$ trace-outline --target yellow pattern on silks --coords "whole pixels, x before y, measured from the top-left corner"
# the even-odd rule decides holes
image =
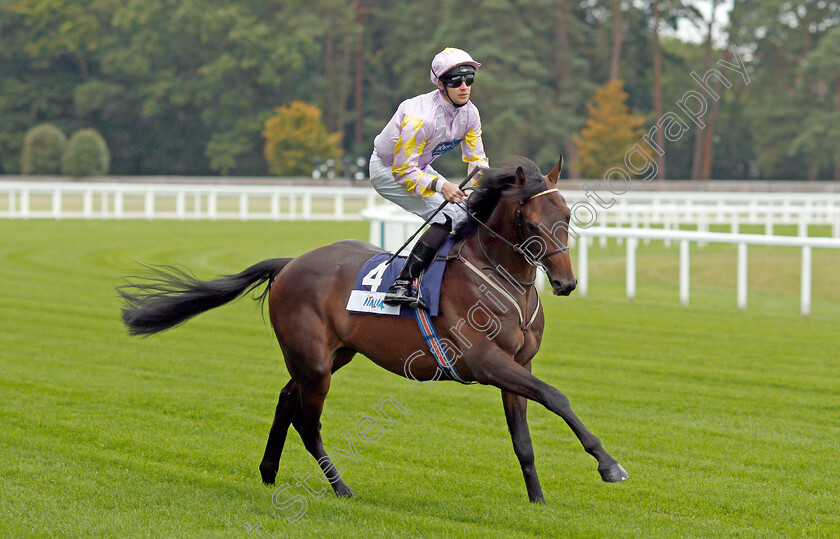
[[[404,174],[410,165],[406,163],[397,168],[393,168],[394,172],[403,176],[405,184],[405,189],[410,192],[413,192],[418,185],[418,182],[412,180]],[[428,198],[437,192],[420,185],[420,195],[424,198]],[[418,173],[418,180],[428,174],[420,170]]]
[[[423,152],[425,148],[427,142],[425,139],[421,144],[417,145],[416,150],[417,155],[420,156]]]
[[[411,192],[416,187],[417,183],[413,181],[406,177],[405,176],[404,182],[405,180],[405,189]]]
[[[475,152],[481,142],[481,135],[472,128],[465,134],[462,144],[462,161],[468,164],[470,173],[476,167],[488,167],[489,163],[485,157],[482,157],[483,151],[483,145],[480,152]],[[480,175],[476,175],[471,181],[469,186],[473,187],[477,185],[480,179]]]
[[[407,141],[402,141],[401,136],[400,138],[395,146],[395,158],[396,156],[402,146],[405,156],[407,157],[411,156],[418,148],[416,137],[417,134],[424,124],[422,120],[414,117],[406,116],[403,120],[401,126],[402,130],[404,130],[409,122],[413,122],[413,130],[414,132],[411,138]],[[422,147],[418,153],[418,155],[422,152]],[[421,145],[425,146],[425,142]]]
[[[395,157],[394,165],[392,168],[393,172],[401,176],[405,175],[411,163],[407,160],[398,166],[397,165],[397,160]],[[418,146],[416,146],[417,150],[417,154],[420,155],[425,147],[426,141]],[[399,148],[403,145],[400,139],[395,146],[395,153],[399,153]],[[421,176],[424,172],[419,171]],[[412,155],[407,153],[406,157]]]
[[[412,191],[418,187],[419,183],[414,181],[405,176],[405,187],[408,191]],[[424,198],[431,196],[437,192],[422,186],[419,186],[421,196]],[[420,177],[421,177],[426,174],[422,171],[420,171]]]
[[[437,192],[422,186],[420,188],[420,193],[423,198],[427,198],[431,196]],[[418,179],[422,178],[424,176],[428,174],[426,173],[421,170],[419,173]]]
[[[475,151],[477,144],[480,139],[480,134],[473,129],[468,130],[464,136],[464,140],[469,146],[473,151]]]
[[[418,144],[417,139],[417,135],[425,123],[417,117],[407,116],[401,121],[401,134],[395,145],[394,152],[394,162],[392,168],[393,173],[403,178],[405,189],[410,192],[414,192],[419,187],[419,195],[425,198],[432,196],[436,192],[421,185],[419,181],[425,174],[422,170],[418,170],[416,180],[412,180],[407,174],[408,170],[412,167],[412,162],[415,162],[424,151],[427,141],[425,140]],[[403,140],[402,134],[409,125],[413,135],[406,140]]]
[[[409,167],[409,163],[407,161],[399,166],[396,166],[396,160],[392,169],[393,173],[404,177],[406,172]],[[408,180],[406,177],[406,189],[411,190],[408,186]]]

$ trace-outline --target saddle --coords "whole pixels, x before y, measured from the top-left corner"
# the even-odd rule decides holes
[[[359,313],[369,313],[386,316],[415,317],[414,309],[404,306],[386,305],[383,300],[388,287],[395,281],[406,261],[406,257],[396,257],[389,266],[387,262],[392,254],[387,252],[375,255],[365,263],[358,274],[346,307],[348,311]],[[441,284],[447,262],[454,243],[449,237],[438,250],[435,260],[420,279],[420,292],[427,305],[430,316],[437,316],[439,312]]]

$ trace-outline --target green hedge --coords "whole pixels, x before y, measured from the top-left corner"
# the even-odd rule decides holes
[[[105,141],[95,129],[82,129],[73,134],[68,142],[62,161],[62,174],[75,177],[90,176],[102,176],[108,173],[110,161],[110,155]]]
[[[47,123],[36,126],[28,130],[25,136],[21,157],[21,173],[25,175],[57,175],[61,173],[62,167],[62,159],[67,143],[66,135],[59,128],[52,124]]]

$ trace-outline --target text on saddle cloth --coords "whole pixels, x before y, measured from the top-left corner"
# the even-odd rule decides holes
[[[415,318],[414,309],[404,306],[385,305],[383,299],[387,290],[396,279],[406,261],[406,257],[401,256],[395,259],[390,265],[386,265],[391,253],[378,253],[364,264],[357,277],[346,308],[352,312],[397,316],[408,318]],[[444,259],[449,253],[453,244],[452,238],[448,238],[438,250],[436,259],[425,273],[421,284],[422,295],[428,306],[430,315],[437,316],[439,312],[441,285],[446,263]]]

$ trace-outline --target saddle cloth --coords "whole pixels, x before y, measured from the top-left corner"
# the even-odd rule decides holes
[[[414,309],[404,306],[385,305],[383,300],[387,290],[396,279],[406,261],[406,257],[399,256],[389,265],[385,266],[392,253],[381,253],[374,256],[364,264],[357,277],[346,307],[349,312],[368,313],[414,318]],[[441,285],[446,263],[445,259],[453,245],[451,238],[447,238],[443,245],[439,248],[436,259],[425,273],[421,286],[422,295],[429,308],[430,316],[437,316],[439,311]]]

